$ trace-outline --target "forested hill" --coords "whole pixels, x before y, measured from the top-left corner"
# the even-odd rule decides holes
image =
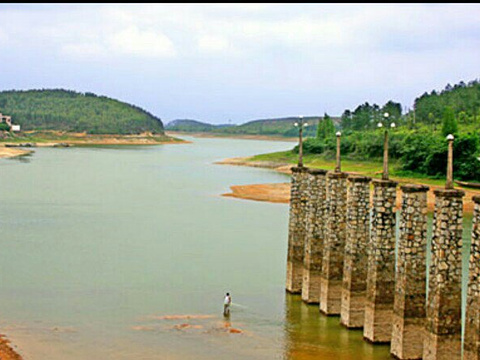
[[[178,119],[170,122],[165,125],[165,129],[174,131],[195,132],[207,132],[212,130],[215,126],[215,125],[190,119]]]
[[[6,91],[0,92],[0,113],[11,116],[13,123],[21,125],[22,131],[35,130],[54,130],[72,132],[85,132],[91,134],[137,134],[145,132],[151,132],[155,134],[165,134],[161,119],[136,106],[103,96],[98,96],[92,93],[81,93],[73,91],[60,89],[48,90]]]
[[[240,125],[232,125],[228,124],[216,125],[194,120],[174,120],[166,125],[166,129],[176,131],[199,132],[209,132],[217,134],[230,135],[265,135],[291,137],[298,137],[298,129],[293,125],[300,119],[297,117],[286,117],[284,118],[266,119],[252,120]],[[310,116],[303,119],[309,126],[305,128],[305,136],[315,136],[319,120],[323,118],[318,116]],[[339,122],[340,118],[333,118],[333,122]]]
[[[216,131],[227,134],[232,134],[261,135],[279,136],[292,137],[298,137],[298,129],[293,125],[300,120],[298,117],[287,117],[285,118],[252,120],[241,125],[220,129]],[[303,119],[309,126],[305,128],[305,135],[314,135],[316,132],[316,127],[319,121],[320,117],[304,117]]]

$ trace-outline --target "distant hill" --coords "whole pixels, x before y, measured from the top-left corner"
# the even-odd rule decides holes
[[[54,130],[72,132],[85,132],[89,134],[138,134],[146,132],[151,132],[155,134],[165,134],[161,119],[136,106],[110,98],[87,92],[83,93],[61,89],[48,90],[6,91],[0,92],[0,113],[11,116],[13,123],[21,125],[22,131],[35,130]]]
[[[285,117],[287,118],[265,119],[253,120],[238,126],[221,129],[214,131],[228,134],[262,135],[293,137],[298,136],[298,129],[293,124],[299,120],[297,117]],[[304,131],[305,136],[315,136],[318,123],[320,117],[304,117],[303,121],[309,124]]]
[[[167,124],[165,129],[175,131],[198,132],[208,132],[217,134],[234,135],[264,135],[277,136],[294,137],[298,136],[298,128],[294,126],[294,123],[299,121],[298,117],[284,117],[286,118],[263,119],[253,120],[240,125],[232,125],[228,124],[216,125],[194,120],[175,120]],[[304,132],[305,136],[315,136],[318,123],[322,117],[316,116],[304,117],[304,122],[308,122],[309,126],[305,128]],[[338,123],[341,118],[333,117],[334,122]]]
[[[176,131],[193,132],[201,132],[210,131],[214,129],[216,125],[209,124],[207,123],[189,119],[178,119],[170,122],[165,125],[166,130]]]
[[[210,132],[216,130],[214,129],[219,129],[227,127],[236,126],[232,124],[211,124],[203,122],[197,120],[187,119],[176,119],[166,124],[165,127],[166,130],[188,132]]]

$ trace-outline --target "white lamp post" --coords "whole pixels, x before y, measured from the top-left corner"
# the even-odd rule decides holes
[[[341,160],[340,155],[341,155],[340,151],[340,147],[341,133],[339,130],[336,134],[337,139],[336,156],[336,163],[335,172],[341,172]]]

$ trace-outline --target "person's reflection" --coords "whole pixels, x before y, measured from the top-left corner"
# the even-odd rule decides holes
[[[231,327],[231,325],[230,314],[223,316],[223,328],[228,331]]]

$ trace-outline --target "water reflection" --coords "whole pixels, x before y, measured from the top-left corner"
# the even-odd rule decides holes
[[[318,305],[308,305],[303,302],[300,295],[285,293],[285,318],[284,331],[285,343],[283,359],[307,360],[319,358],[323,360],[336,359],[390,359],[390,345],[373,345],[363,340],[363,330],[349,330],[340,325],[338,316],[327,317],[319,312]],[[463,322],[465,321],[466,289],[468,278],[468,263],[471,238],[472,214],[465,214],[464,219],[462,264],[463,262],[463,291],[462,312]],[[430,251],[432,230],[432,214],[428,214],[427,255]],[[430,256],[427,256],[427,267],[430,263]]]
[[[389,345],[371,345],[363,340],[363,330],[348,330],[340,324],[340,320],[338,316],[326,316],[320,313],[317,305],[308,305],[304,303],[299,295],[293,295],[287,293],[285,297],[285,322],[284,326],[285,342],[285,346],[283,359],[308,360],[312,359],[335,360],[340,358],[345,360],[364,359],[389,359]]]
[[[30,163],[32,159],[33,151],[32,153],[28,153],[12,157],[6,159],[8,160],[16,162],[25,163]]]

